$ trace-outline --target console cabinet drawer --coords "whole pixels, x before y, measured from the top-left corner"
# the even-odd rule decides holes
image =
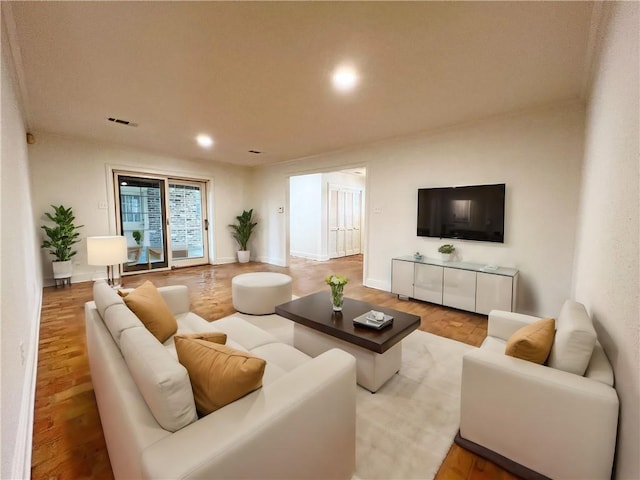
[[[413,284],[414,274],[414,263],[405,261],[393,260],[392,263],[392,276],[391,289],[392,293],[403,296],[410,297],[414,297],[414,288]]]
[[[476,282],[476,312],[487,315],[494,309],[508,311],[512,311],[513,307],[512,303],[513,295],[514,278],[505,276],[483,273],[478,271]]]
[[[476,272],[472,271],[447,268],[444,271],[443,303],[444,305],[469,311],[475,311],[476,297]]]
[[[438,304],[442,304],[443,300],[443,267],[425,264],[420,264],[416,263],[414,275],[414,287],[413,298]]]

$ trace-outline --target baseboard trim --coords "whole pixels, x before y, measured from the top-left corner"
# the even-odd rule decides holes
[[[389,291],[391,290],[391,286],[389,282],[376,280],[371,278],[367,278],[364,283],[365,286],[372,288],[379,289],[377,290]]]
[[[25,370],[25,383],[23,389],[23,398],[18,425],[17,433],[11,472],[11,478],[30,478],[31,473],[33,430],[36,386],[40,324],[41,319],[40,314],[42,307],[42,291],[40,288],[38,299],[38,304],[35,310],[36,314],[35,329],[34,333],[30,339],[27,360],[27,364]]]
[[[532,470],[497,453],[487,448],[461,437],[459,430],[453,440],[457,445],[473,453],[494,463],[512,474],[525,480],[551,480],[550,478]]]
[[[294,257],[304,258],[307,259],[318,261],[326,261],[330,260],[328,255],[315,254],[306,252],[296,251],[291,251],[290,255]]]

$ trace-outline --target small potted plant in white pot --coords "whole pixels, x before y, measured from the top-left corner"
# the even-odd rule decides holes
[[[452,255],[455,251],[455,247],[451,244],[444,244],[444,245],[439,246],[438,251],[441,255],[443,261],[445,262],[450,261]]]
[[[77,251],[73,249],[73,245],[79,243],[79,234],[78,229],[84,226],[74,224],[75,217],[71,207],[66,208],[62,205],[59,206],[51,205],[54,210],[54,214],[45,211],[45,216],[56,225],[52,227],[45,225],[40,226],[44,230],[47,237],[42,243],[41,248],[48,248],[50,253],[56,258],[52,263],[54,279],[61,279],[70,278],[72,274],[72,257],[76,255]]]
[[[242,214],[236,217],[237,223],[228,225],[232,230],[232,234],[235,240],[239,243],[240,249],[237,253],[239,263],[247,263],[250,258],[250,252],[247,247],[248,242],[254,229],[258,222],[253,222],[253,209],[249,210],[244,210]]]

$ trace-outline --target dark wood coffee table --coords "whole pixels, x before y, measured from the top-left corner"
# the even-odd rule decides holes
[[[401,362],[401,340],[419,327],[421,317],[345,297],[342,312],[333,312],[329,292],[322,291],[275,307],[276,314],[294,321],[294,347],[312,356],[316,356],[332,348],[339,348],[348,352],[356,357],[357,365],[357,380],[359,384],[374,393],[399,370]],[[353,325],[353,319],[372,310],[381,311],[394,317],[393,325],[379,330]]]

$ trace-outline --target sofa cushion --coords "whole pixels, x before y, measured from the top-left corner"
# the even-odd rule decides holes
[[[574,301],[566,300],[556,321],[556,336],[547,363],[550,367],[583,376],[590,361],[596,340],[596,333],[591,320],[583,305]]]
[[[513,357],[518,358],[539,364],[544,364],[548,356],[553,343],[555,331],[555,320],[551,318],[543,318],[521,328],[516,331],[509,339],[506,344],[505,350],[505,354]]]
[[[111,305],[106,311],[103,319],[115,342],[121,349],[121,335],[123,331],[130,328],[139,327],[144,328],[144,324],[140,320],[124,303]]]
[[[614,376],[612,367],[601,344],[597,340],[590,361],[584,376],[587,378],[598,381],[606,385],[613,387],[614,385]]]
[[[174,432],[197,420],[197,415],[192,391],[187,371],[171,354],[145,327],[125,329],[121,335],[121,351],[131,374],[141,394],[157,422],[166,430]]]
[[[124,303],[131,309],[147,328],[160,342],[164,342],[174,334],[177,330],[177,324],[176,320],[168,306],[154,285],[150,281],[146,281],[133,291],[124,295]]]
[[[188,337],[176,335],[174,341],[179,360],[186,368],[188,372],[198,413],[202,416],[206,415],[238,399],[262,386],[262,379],[266,365],[265,361],[246,352],[238,351],[227,346]]]
[[[96,304],[96,306],[101,317],[104,318],[106,310],[113,305],[124,304],[123,300],[104,280],[99,280],[94,283],[93,288],[93,298]]]

